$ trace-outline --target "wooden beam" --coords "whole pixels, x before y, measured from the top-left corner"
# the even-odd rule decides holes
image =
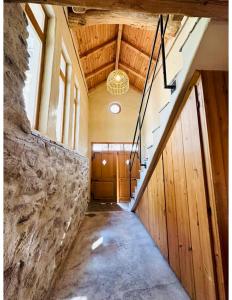
[[[125,46],[129,48],[133,51],[137,53],[137,54],[142,56],[146,59],[149,60],[150,58],[149,54],[146,53],[142,50],[137,48],[129,42],[127,41],[122,40],[121,43],[125,45]],[[154,64],[156,61],[157,60],[153,58],[152,60]]]
[[[144,14],[144,13],[131,12],[129,13],[124,11],[122,12],[115,11],[109,10],[111,11],[99,10],[90,10],[83,14],[77,14],[70,11],[68,16],[69,20],[69,24],[70,28],[74,29],[80,27],[80,25],[84,26],[102,24],[123,24],[128,25],[147,30],[151,30],[153,31],[157,28],[158,20],[159,16],[152,13],[148,13]],[[179,27],[181,23],[181,20],[170,19],[166,31],[166,35],[174,36]]]
[[[93,9],[115,11],[129,14],[133,12],[137,12],[138,14],[142,14],[145,19],[147,14],[164,14],[162,13],[171,14],[180,14],[188,16],[199,17],[205,17],[214,18],[222,20],[228,19],[228,0],[165,0],[128,0],[126,1],[118,0],[54,0],[4,0],[8,3],[21,2],[28,3],[32,2],[35,3],[48,4],[68,6],[76,6],[88,9]]]
[[[132,74],[142,80],[145,81],[146,78],[144,78],[146,77],[140,74],[139,73],[138,71],[125,64],[126,63],[119,62],[119,66],[128,72]]]
[[[83,59],[87,59],[90,55],[97,53],[99,51],[103,51],[109,47],[110,47],[115,44],[117,40],[115,39],[108,41],[91,49],[80,55],[80,57],[83,61]]]
[[[119,24],[118,35],[117,42],[116,57],[115,68],[117,71],[118,67],[119,59],[120,55],[121,41],[122,35],[123,25],[121,24]]]
[[[102,66],[91,72],[86,74],[86,80],[90,79],[95,76],[104,71],[110,68],[114,67],[115,63],[116,62],[111,62],[109,63],[108,63]]]

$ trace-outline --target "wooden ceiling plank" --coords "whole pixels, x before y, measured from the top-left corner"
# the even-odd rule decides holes
[[[121,42],[127,47],[128,47],[139,55],[141,55],[142,56],[148,60],[150,59],[150,56],[141,49],[139,49],[137,48],[128,41],[126,41],[122,40]],[[153,58],[152,60],[154,64],[156,60]]]
[[[119,66],[126,70],[127,71],[131,73],[135,76],[139,78],[144,81],[145,81],[146,78],[142,75],[138,73],[138,71],[132,68],[124,63],[119,62]]]
[[[115,65],[115,62],[111,62],[109,63],[108,63],[98,68],[92,72],[91,73],[87,73],[86,76],[86,80],[88,80],[93,77],[96,76],[102,72],[110,68]]]
[[[102,51],[115,44],[117,40],[115,38],[111,40],[106,42],[91,49],[81,55],[80,56],[81,60],[86,59],[93,54],[97,53],[98,51]]]
[[[122,35],[123,25],[121,24],[119,24],[118,35],[117,42],[116,55],[115,68],[117,71],[119,62],[120,55],[121,43]]]
[[[179,14],[188,16],[199,17],[205,17],[214,18],[228,20],[228,0],[183,0],[179,1],[173,0],[165,0],[167,1],[159,0],[145,0],[129,0],[125,1],[117,0],[53,0],[23,0],[23,2],[28,3],[30,2],[37,3],[58,5],[71,6],[76,6],[81,7],[87,9],[110,10],[119,12],[128,13],[136,12],[139,14],[143,14],[143,17],[146,18],[147,14],[160,14],[164,13],[173,14]],[[6,3],[13,2],[22,2],[22,0],[5,0]]]

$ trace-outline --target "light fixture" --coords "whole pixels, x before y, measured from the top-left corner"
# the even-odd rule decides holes
[[[107,162],[106,160],[103,160],[102,163],[104,166],[108,163]]]
[[[107,79],[107,90],[110,94],[115,95],[122,95],[128,92],[129,88],[129,79],[127,75],[124,71],[118,69],[113,71],[109,74],[109,75]]]
[[[121,106],[117,103],[111,103],[109,108],[111,113],[116,114],[120,113],[121,109]]]

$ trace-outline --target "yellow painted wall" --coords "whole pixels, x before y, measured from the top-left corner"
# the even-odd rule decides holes
[[[66,137],[63,143],[72,149],[72,117],[74,90],[74,82],[77,80],[80,92],[80,98],[79,107],[80,111],[79,126],[76,138],[78,142],[76,149],[81,155],[88,156],[88,93],[85,81],[80,65],[78,52],[76,52],[63,7],[44,5],[45,9],[49,17],[48,27],[46,40],[45,63],[48,66],[43,78],[42,87],[41,112],[39,122],[39,132],[55,141],[57,140],[56,131],[57,109],[59,93],[59,73],[62,45],[65,45],[68,54],[71,71],[70,86],[70,94],[67,100],[65,114],[68,120],[67,124]]]
[[[107,92],[106,87],[106,82],[97,87],[94,91],[89,94],[89,142],[132,142],[135,126],[138,114],[141,97],[141,93],[135,90],[131,86],[127,94],[120,96],[113,96]],[[109,110],[109,106],[111,102],[116,102],[120,103],[121,107],[121,112],[118,114],[112,114]]]

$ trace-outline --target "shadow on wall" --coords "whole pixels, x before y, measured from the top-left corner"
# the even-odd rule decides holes
[[[79,226],[87,207],[88,197],[88,177],[89,167],[87,159],[45,138],[31,132],[30,124],[25,113],[23,95],[23,89],[28,62],[28,53],[26,47],[27,29],[26,31],[27,21],[20,4],[4,4],[4,222],[4,299],[42,299],[46,297],[66,256],[75,237]]]

